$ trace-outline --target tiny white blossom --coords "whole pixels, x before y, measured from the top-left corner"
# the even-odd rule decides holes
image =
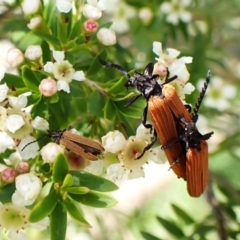
[[[23,160],[27,160],[36,157],[39,153],[38,154],[39,147],[37,143],[35,138],[31,136],[27,136],[23,138],[22,137],[20,144],[18,146],[18,151],[21,156]],[[30,145],[26,146],[28,144]],[[32,143],[30,144],[28,143]]]
[[[0,65],[0,83],[1,81],[2,80],[4,76],[6,71],[6,67],[2,65]]]
[[[25,57],[29,59],[30,60],[35,60],[41,57],[42,55],[42,49],[40,45],[31,45],[29,46],[28,46],[25,52]]]
[[[33,128],[43,131],[47,131],[49,128],[49,124],[45,119],[38,116],[37,116],[31,123],[33,127]]]
[[[33,14],[37,12],[40,8],[41,4],[40,0],[24,0],[21,5],[22,5],[23,12],[27,15]]]
[[[27,97],[24,95],[20,95],[17,97],[9,96],[8,99],[10,106],[13,108],[21,109],[26,107],[27,103]]]
[[[12,133],[14,133],[19,129],[25,124],[25,122],[22,116],[15,114],[11,114],[13,115],[8,116],[6,122],[7,129]]]
[[[110,29],[106,28],[101,28],[97,33],[97,37],[100,42],[104,45],[107,46],[114,45],[116,42],[116,35],[114,31]]]
[[[119,151],[123,150],[124,147],[126,143],[126,140],[122,133],[116,130],[115,131],[111,131],[106,135],[101,138],[102,140],[102,145],[106,152],[118,153]]]
[[[144,7],[140,9],[138,15],[140,19],[141,19],[144,24],[149,24],[153,17],[153,13],[151,9],[147,7]]]
[[[53,163],[56,158],[58,154],[62,153],[62,154],[64,153],[64,149],[59,145],[55,143],[51,142],[49,143],[43,147],[40,151],[41,157],[42,155],[43,161],[44,161],[48,163]]]
[[[4,101],[6,99],[7,95],[9,89],[6,83],[2,84],[0,86],[0,102]]]
[[[102,14],[101,10],[100,10],[96,7],[93,6],[89,4],[85,4],[83,7],[83,15],[88,19],[99,20],[97,19],[101,18]]]
[[[72,8],[72,0],[57,0],[56,4],[57,8],[59,11],[60,12],[68,13]]]
[[[9,65],[14,68],[15,67],[16,67],[23,63],[24,59],[24,55],[23,54],[19,49],[15,48],[11,48],[11,50],[10,48],[7,54],[6,60]]]
[[[53,70],[54,76],[56,79],[64,81],[68,83],[71,82],[73,77],[74,71],[72,64],[68,63],[70,62],[66,60],[62,61],[56,62],[54,64],[54,68]]]
[[[27,173],[19,175],[16,178],[16,183],[15,181],[16,188],[15,192],[12,196],[12,201],[14,205],[19,206],[26,206],[30,205],[35,201],[38,196],[40,192],[42,187],[42,183],[40,179],[32,173]]]
[[[6,152],[4,151],[8,148],[11,148],[15,146],[14,140],[5,132],[0,132],[0,153]]]

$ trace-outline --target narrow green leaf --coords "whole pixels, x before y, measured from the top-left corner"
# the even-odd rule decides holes
[[[120,80],[115,83],[107,92],[107,93],[112,94],[118,94],[123,92],[121,91],[125,91],[125,87],[124,87],[127,81],[126,77],[121,77]]]
[[[36,204],[31,211],[29,218],[29,221],[32,222],[37,222],[41,220],[51,214],[57,203],[58,197],[58,195],[56,191],[54,190],[52,190],[49,194]]]
[[[60,47],[61,45],[59,40],[53,35],[52,35],[38,31],[34,30],[33,32],[32,30],[32,33],[41,39],[44,40],[52,45]]]
[[[70,193],[77,194],[85,194],[91,191],[89,190],[91,189],[84,187],[66,187],[61,189],[63,190]]]
[[[0,201],[3,203],[11,202],[11,200],[12,196],[16,189],[15,184],[16,183],[11,183],[13,184],[8,184],[0,188]]]
[[[96,116],[100,116],[99,117],[103,116],[103,109],[105,105],[105,100],[103,96],[98,90],[94,90],[90,95],[87,103],[88,105],[88,110],[89,114]]]
[[[43,63],[46,64],[46,62],[51,61],[52,59],[52,53],[50,49],[49,45],[46,41],[42,41],[41,46],[43,54],[42,56],[43,60]]]
[[[67,174],[65,178],[64,179],[62,186],[62,190],[64,188],[71,187],[73,184],[73,178],[71,174]]]
[[[43,96],[42,98],[41,96],[34,104],[31,111],[32,117],[35,118],[36,116],[40,116],[45,117],[47,113],[48,109],[48,106],[44,100]]]
[[[108,99],[104,107],[103,112],[104,110],[104,115],[103,117],[109,120],[113,120],[112,121],[115,119],[116,115],[112,113],[115,111],[115,107],[113,102],[112,99]]]
[[[21,88],[25,87],[25,85],[22,78],[19,76],[13,74],[5,73],[4,77],[1,82],[1,84],[4,83],[6,83],[8,87],[12,89],[13,87],[16,88]]]
[[[66,157],[62,154],[59,154],[56,158],[53,165],[53,174],[52,172],[53,178],[53,182],[56,183],[63,182],[65,178],[68,173],[68,165]]]
[[[68,212],[69,215],[81,225],[88,228],[91,228],[91,226],[84,218],[82,214],[77,207],[70,198],[66,198],[64,201],[64,203]]]
[[[66,235],[67,223],[67,212],[65,208],[65,206],[61,198],[59,198],[55,207],[50,216],[50,232],[51,240],[65,240]]]
[[[116,199],[109,195],[95,191],[91,191],[88,193],[83,195],[69,194],[74,200],[88,206],[90,206],[98,208],[104,208],[111,207],[117,204],[117,203]]]
[[[142,235],[144,239],[149,240],[161,240],[161,239],[154,236],[153,235],[146,232],[141,232],[141,236]]]
[[[81,171],[70,171],[70,174],[72,174],[74,182],[73,185],[78,186],[83,186],[88,188],[92,190],[95,190],[101,192],[107,192],[114,191],[118,189],[118,186],[114,183],[104,178],[91,174],[87,172]]]
[[[176,236],[178,240],[179,239],[185,237],[185,235],[183,231],[176,225],[177,224],[173,222],[162,218],[161,217],[157,217],[157,219],[170,234]]]
[[[38,92],[39,92],[39,91],[38,87],[40,83],[40,79],[38,79],[36,75],[33,70],[32,70],[28,67],[27,66],[23,66],[22,68],[22,72],[23,80],[25,84],[29,89],[29,91]]]
[[[171,204],[171,206],[178,217],[182,219],[186,224],[193,224],[195,221],[182,209],[176,205],[175,204]]]

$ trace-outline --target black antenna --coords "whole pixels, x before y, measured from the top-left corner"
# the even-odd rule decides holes
[[[28,146],[33,143],[36,142],[37,142],[48,137],[50,137],[49,134],[49,133],[40,138],[34,141],[30,142],[24,146],[21,150],[22,151]]]
[[[208,70],[207,77],[206,76],[206,81],[204,83],[204,87],[203,85],[202,90],[198,98],[198,100],[194,107],[192,116],[197,116],[197,114],[199,110],[201,104],[204,96],[206,92],[208,86],[211,78],[211,74],[210,70]]]
[[[130,78],[130,76],[127,72],[126,70],[125,70],[119,65],[112,63],[106,61],[101,58],[99,57],[101,56],[98,56],[99,62],[103,65],[109,68],[113,68],[118,70],[119,71],[128,78]]]

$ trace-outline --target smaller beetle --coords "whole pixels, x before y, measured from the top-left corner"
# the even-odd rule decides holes
[[[71,132],[66,130],[49,130],[48,133],[41,138],[29,143],[25,145],[22,151],[29,145],[40,140],[47,138],[53,138],[55,143],[60,144],[64,146],[69,150],[82,157],[91,160],[96,160],[98,159],[97,155],[101,154],[104,149],[103,148],[98,142],[89,139],[85,137]]]

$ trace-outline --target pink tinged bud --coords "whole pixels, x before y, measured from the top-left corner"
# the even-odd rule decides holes
[[[26,162],[20,162],[16,169],[16,170],[19,174],[28,173],[30,169],[30,168],[29,164]]]
[[[43,95],[47,97],[54,95],[57,91],[58,90],[57,87],[57,82],[54,80],[50,78],[46,78],[48,79],[43,79],[40,84],[39,87],[39,89],[42,94]]]
[[[14,182],[17,174],[15,170],[11,168],[8,168],[4,169],[1,175],[3,181],[7,183],[11,183]]]
[[[6,60],[10,66],[14,68],[15,67],[19,66],[22,62],[23,64],[24,59],[24,55],[23,54],[20,50],[16,48],[13,48],[9,50],[7,54]]]
[[[98,26],[98,22],[97,22],[94,20],[89,19],[91,20],[86,20],[83,25],[84,26],[84,30],[89,33],[94,32],[97,30]]]
[[[35,60],[41,57],[42,55],[42,50],[40,45],[32,45],[28,46],[25,52],[25,57],[30,60]]]
[[[160,76],[166,76],[167,74],[167,69],[166,65],[160,62],[158,62],[154,64],[154,69],[153,73],[156,74],[158,74]]]
[[[48,163],[53,163],[56,158],[57,155],[61,153],[63,154],[64,153],[64,149],[59,145],[55,143],[51,142],[49,143],[43,147],[40,151],[41,157],[42,155],[43,161],[44,161]]]
[[[101,28],[97,33],[97,37],[100,42],[104,45],[107,46],[114,45],[116,42],[116,36],[115,32],[107,28]]]

